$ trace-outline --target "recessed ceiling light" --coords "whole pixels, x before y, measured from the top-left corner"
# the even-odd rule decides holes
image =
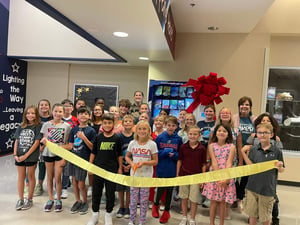
[[[145,60],[146,61],[150,59],[147,57],[139,57],[140,60]]]
[[[122,32],[114,32],[113,35],[119,37],[127,37],[128,35],[128,33]]]
[[[217,26],[210,26],[209,25],[208,30],[213,31],[215,31],[219,29]]]

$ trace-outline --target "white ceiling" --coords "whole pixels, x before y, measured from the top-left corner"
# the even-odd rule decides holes
[[[149,57],[151,61],[172,61],[173,59],[169,50],[153,5],[152,0],[65,0],[61,1],[53,0],[45,0],[49,5],[68,18],[127,61],[126,65],[139,66],[147,66],[148,62],[138,60],[139,55]],[[206,29],[210,26],[217,26],[219,29],[215,33],[250,33],[264,16],[275,0],[170,0],[177,33],[202,33],[213,32]],[[115,31],[123,31],[129,33],[128,38],[116,38],[111,34]]]

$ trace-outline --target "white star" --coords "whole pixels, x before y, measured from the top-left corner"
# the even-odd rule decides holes
[[[10,148],[12,148],[13,140],[9,138],[6,143],[5,141],[6,146],[7,144],[7,149]]]
[[[16,62],[12,65],[11,66],[13,70],[13,72],[14,72],[18,73],[19,71],[20,66],[18,66]]]

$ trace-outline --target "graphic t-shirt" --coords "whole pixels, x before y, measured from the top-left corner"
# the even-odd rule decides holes
[[[14,137],[17,141],[18,139],[17,154],[19,156],[21,156],[27,153],[32,146],[36,140],[40,140],[42,139],[42,135],[40,132],[42,125],[40,124],[36,126],[31,125],[24,128],[23,129],[20,125],[16,130]],[[35,150],[25,161],[26,162],[36,162],[38,161],[39,153],[39,145]]]
[[[69,135],[71,129],[70,125],[64,122],[59,124],[60,125],[56,125],[52,124],[49,120],[49,122],[44,123],[42,127],[41,132],[48,140],[49,141],[56,144],[65,144]],[[51,153],[47,147],[45,147],[42,154],[44,156],[52,157],[56,156],[55,154]]]
[[[252,120],[248,117],[240,117],[240,121],[239,130],[242,135],[242,140],[243,146],[247,144],[247,140],[250,135],[255,132],[255,130],[254,126],[251,121]]]
[[[155,142],[151,140],[150,140],[144,145],[139,145],[137,141],[133,139],[129,144],[127,152],[131,152],[132,156],[133,163],[137,163],[143,161],[148,161],[152,160],[152,154],[158,153],[157,152],[157,146]],[[153,173],[153,166],[143,166],[139,168],[137,168],[137,169],[134,175],[134,176],[139,177],[152,177]],[[130,174],[133,175],[133,170],[132,168]]]
[[[215,125],[215,121],[209,122],[207,122],[203,120],[204,121],[199,121],[198,120],[197,125],[200,129],[201,133],[201,143],[205,146],[203,147],[207,148],[208,143],[211,131],[211,130]]]
[[[78,127],[80,126],[75,126],[77,127],[72,128],[69,137],[69,143],[73,143],[73,147],[72,152],[88,161],[90,156],[91,151],[82,139],[80,139],[77,135],[78,131],[83,131],[83,132],[89,141],[92,143],[94,142],[96,136],[96,132],[95,131],[92,127],[88,126],[83,128]]]

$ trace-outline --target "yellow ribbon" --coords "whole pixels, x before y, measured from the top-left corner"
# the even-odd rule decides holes
[[[214,171],[192,175],[172,178],[152,178],[129,176],[109,172],[87,161],[73,153],[51,142],[47,141],[46,144],[47,148],[53,153],[62,158],[90,172],[113,182],[124,185],[134,187],[158,187],[177,186],[195,184],[204,183],[222,180],[251,175],[263,172],[271,169],[276,168],[275,164],[278,160],[274,160],[261,163],[230,168]]]

